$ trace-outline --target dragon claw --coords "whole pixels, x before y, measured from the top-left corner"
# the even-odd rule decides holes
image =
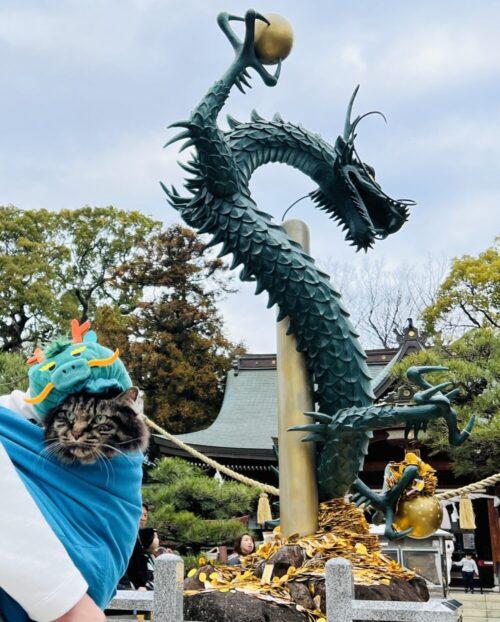
[[[434,387],[429,382],[422,377],[424,373],[425,374],[434,372],[439,371],[447,371],[449,368],[442,366],[413,366],[408,369],[406,374],[408,379],[414,384],[418,386],[423,389],[428,389]]]
[[[461,433],[457,424],[457,414],[451,406],[451,402],[460,392],[459,388],[455,387],[445,393],[442,393],[454,385],[452,382],[446,381],[434,386],[423,377],[424,374],[440,371],[445,371],[449,368],[442,366],[428,366],[416,367],[417,366],[408,368],[407,373],[408,379],[423,390],[418,392],[413,396],[418,408],[431,408],[426,415],[427,419],[434,418],[440,415],[445,421],[448,428],[448,438],[451,445],[456,446],[462,445],[470,435],[475,422],[475,416],[470,418],[464,430]],[[416,422],[406,424],[405,435],[405,439],[407,437],[412,425],[416,436],[419,428],[425,431],[427,422],[420,421],[417,426]]]
[[[409,535],[413,530],[413,528],[409,528],[405,530],[401,531],[397,531],[390,525],[386,522],[384,534],[388,539],[393,540],[398,540],[403,538]]]
[[[414,399],[417,403],[422,402],[427,402],[436,397],[441,401],[446,400],[447,403],[449,401],[444,394],[439,396],[437,394],[442,392],[444,389],[448,388],[454,384],[448,381],[449,382],[444,382],[438,385],[427,388],[423,391],[419,392],[415,394]]]
[[[257,19],[264,22],[265,23],[269,26],[271,25],[271,22],[263,15],[259,13],[255,13],[255,19]]]
[[[236,71],[236,77],[233,81],[239,89],[244,92],[241,84],[242,80],[241,76],[247,74],[246,70],[251,67],[259,74],[264,82],[268,86],[274,86],[277,84],[281,70],[281,60],[274,74],[269,73],[258,58],[255,51],[255,22],[258,20],[270,25],[269,20],[263,15],[250,8],[246,13],[244,18],[226,13],[220,13],[217,19],[219,25],[231,44],[236,54],[236,58],[232,66]],[[245,24],[245,35],[243,41],[239,38],[230,26],[230,21],[243,21]]]
[[[454,397],[456,397],[460,392],[460,388],[454,388],[453,390],[445,394],[445,397],[450,401],[452,401]]]

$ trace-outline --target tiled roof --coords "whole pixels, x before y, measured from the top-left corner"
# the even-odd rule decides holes
[[[196,445],[258,449],[272,449],[272,437],[278,436],[277,425],[277,374],[275,369],[250,369],[237,372],[230,371],[227,378],[224,400],[219,414],[213,424],[209,428],[196,432],[177,436],[184,442]]]
[[[177,436],[183,441],[189,444],[217,447],[230,447],[244,449],[272,449],[272,437],[278,437],[277,422],[277,369],[263,368],[256,364],[254,368],[247,360],[251,357],[247,355],[244,365],[240,365],[236,371],[230,371],[227,378],[224,400],[218,417],[209,428],[196,432]],[[383,376],[386,365],[375,364],[368,367],[375,382]]]

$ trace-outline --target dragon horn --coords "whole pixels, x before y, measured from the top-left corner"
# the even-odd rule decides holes
[[[40,363],[44,361],[45,357],[42,351],[38,346],[35,350],[33,355],[27,359],[27,363],[28,365],[32,365],[36,363]]]
[[[81,324],[79,322],[77,319],[73,319],[71,322],[72,342],[76,344],[77,343],[82,343],[84,334],[91,328],[91,324],[88,320]]]
[[[351,117],[354,101],[361,85],[357,85],[349,102],[347,110],[343,137],[346,142],[348,142],[351,132]]]

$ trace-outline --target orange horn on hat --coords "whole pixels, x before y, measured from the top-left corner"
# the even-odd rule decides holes
[[[71,322],[72,342],[76,344],[77,343],[83,343],[83,337],[90,328],[92,324],[88,320],[81,324],[79,322],[77,319],[73,319]]]
[[[40,348],[36,348],[33,355],[27,359],[27,361],[28,365],[32,365],[36,363],[40,363],[44,361],[45,357],[41,349]]]

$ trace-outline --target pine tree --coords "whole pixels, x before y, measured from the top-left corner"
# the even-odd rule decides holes
[[[248,514],[255,505],[259,495],[258,490],[230,480],[222,483],[207,475],[205,471],[179,458],[163,458],[150,474],[150,483],[143,488],[143,496],[150,504],[150,523],[158,529],[162,537],[175,541],[176,547],[183,553],[198,554],[201,548],[229,544],[246,530],[242,522],[234,518]]]

